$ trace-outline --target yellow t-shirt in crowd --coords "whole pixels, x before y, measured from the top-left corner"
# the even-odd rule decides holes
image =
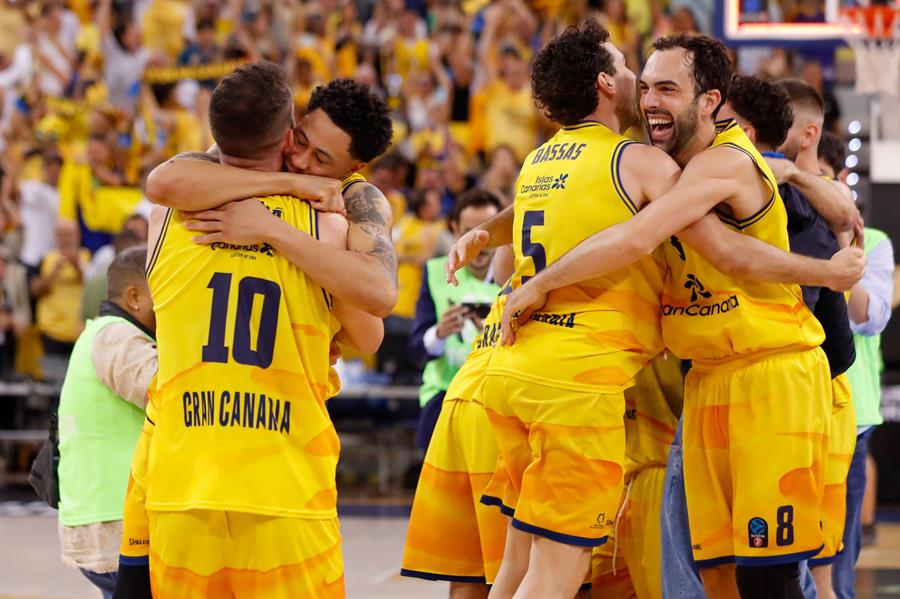
[[[81,250],[79,254],[81,272],[65,259],[58,250],[51,250],[44,259],[40,269],[41,276],[49,278],[61,262],[61,270],[54,280],[49,292],[38,300],[36,322],[41,333],[57,341],[73,343],[78,337],[83,327],[79,317],[79,313],[84,287],[82,273],[90,261],[90,253],[86,250]]]

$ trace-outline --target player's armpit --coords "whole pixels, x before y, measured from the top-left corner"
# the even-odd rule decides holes
[[[384,195],[373,185],[366,183],[359,183],[350,187],[344,195],[344,201],[350,226],[348,232],[347,249],[374,257],[390,278],[384,290],[385,294],[397,296],[397,256],[391,240],[390,224],[392,216],[391,207]]]

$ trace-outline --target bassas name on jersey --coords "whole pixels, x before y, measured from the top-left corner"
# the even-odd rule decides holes
[[[565,143],[552,144],[539,148],[532,159],[531,164],[537,164],[543,162],[558,160],[577,160],[580,156],[588,144],[584,143],[579,143],[563,142]]]
[[[273,432],[289,434],[291,423],[291,402],[262,394],[237,391],[232,392],[225,390],[218,392],[211,390],[202,391],[184,391],[182,398],[184,425],[187,428],[210,426],[231,427],[266,430]]]

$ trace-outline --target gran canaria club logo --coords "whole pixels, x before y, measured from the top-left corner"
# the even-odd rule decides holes
[[[566,181],[569,175],[567,174],[560,174],[554,181],[550,189],[560,189],[564,190]]]

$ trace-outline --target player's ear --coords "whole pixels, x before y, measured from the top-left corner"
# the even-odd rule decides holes
[[[753,126],[749,124],[741,125],[741,129],[744,131],[748,138],[755,146],[757,141],[755,129]]]
[[[293,147],[294,143],[294,132],[292,127],[286,132],[283,144],[282,151],[284,153],[290,152]]]
[[[711,118],[713,113],[722,102],[722,94],[720,90],[716,89],[710,89],[703,94],[704,98],[702,101],[702,106],[703,114],[709,118]]]
[[[597,85],[600,92],[601,93],[608,97],[614,96],[615,88],[612,76],[602,71],[598,74],[597,81]]]
[[[801,141],[801,149],[805,149],[818,144],[818,140],[820,136],[820,129],[818,125],[814,123],[808,123],[803,127]]]

